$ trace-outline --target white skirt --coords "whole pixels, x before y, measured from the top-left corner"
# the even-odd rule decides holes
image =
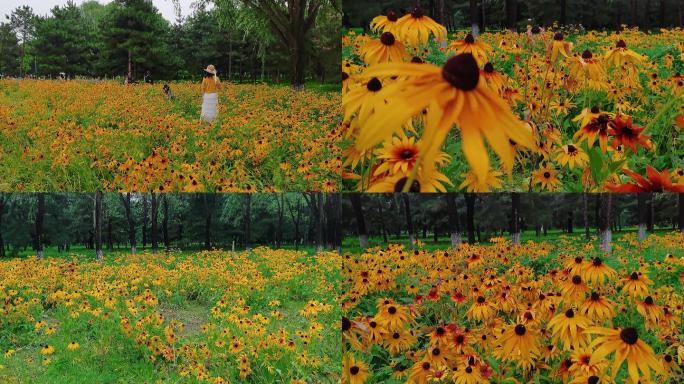
[[[208,93],[203,95],[203,99],[201,117],[203,121],[211,123],[214,122],[217,116],[218,108],[218,97],[217,93]]]

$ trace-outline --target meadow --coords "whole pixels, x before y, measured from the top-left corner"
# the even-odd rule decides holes
[[[162,91],[162,84],[125,86],[117,82],[2,80],[0,84],[0,191],[138,191],[177,192],[332,191],[340,189],[341,157],[337,144],[340,136],[339,94],[323,88],[298,92],[284,86],[226,83],[220,93],[219,118],[215,124],[200,123],[201,101],[199,85],[190,83],[170,84],[176,100],[167,101]]]
[[[597,239],[585,241],[581,235],[556,235],[553,241],[525,241],[518,246],[503,238],[494,238],[484,245],[463,244],[457,249],[447,247],[427,249],[419,242],[413,249],[395,244],[343,255],[343,383],[426,383],[436,381],[447,383],[679,383],[684,379],[684,339],[682,333],[684,266],[684,233],[672,232],[652,235],[640,243],[632,232],[614,240],[611,254],[600,251]]]
[[[455,191],[484,192],[500,190],[519,191],[684,191],[683,137],[684,119],[684,37],[682,29],[662,29],[651,33],[628,27],[616,32],[585,30],[555,26],[547,28],[529,25],[526,32],[490,31],[475,37],[467,31],[450,32],[420,11],[402,17],[381,15],[372,20],[370,33],[350,29],[343,39],[343,101],[347,142],[345,146],[345,173],[347,189],[378,192],[409,191],[416,192]]]
[[[258,248],[246,252],[205,251],[192,254],[176,253],[117,255],[98,263],[89,257],[74,254],[68,257],[20,258],[0,261],[0,362],[0,383],[221,383],[238,382],[261,383],[330,383],[340,381],[340,367],[338,290],[340,282],[339,255],[332,253],[309,254],[305,252]]]

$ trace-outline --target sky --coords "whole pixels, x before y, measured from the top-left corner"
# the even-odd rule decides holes
[[[9,14],[13,10],[20,6],[27,5],[31,6],[36,14],[42,16],[50,14],[50,9],[57,5],[63,5],[67,3],[67,0],[0,0],[0,17],[3,22],[4,20],[4,15]],[[153,2],[156,7],[165,18],[171,22],[175,21],[174,6],[170,0],[153,0]],[[184,17],[191,15],[191,4],[194,0],[179,0],[182,7],[182,14]],[[104,4],[109,2],[112,0],[98,0],[99,2]],[[84,2],[84,0],[74,0],[76,4],[80,4]]]

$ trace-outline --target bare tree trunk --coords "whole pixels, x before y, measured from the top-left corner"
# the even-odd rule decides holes
[[[511,193],[511,209],[512,207],[511,216],[511,235],[512,243],[516,245],[520,245],[520,227],[519,223],[520,201],[520,193]]]
[[[506,25],[509,30],[516,31],[517,29],[517,0],[505,0],[506,16]]]
[[[478,4],[477,0],[471,0],[469,1],[470,9],[471,32],[474,37],[476,37],[479,35],[479,13]]]
[[[647,235],[647,225],[648,217],[647,204],[648,194],[644,193],[637,193],[637,203],[638,225],[638,237],[639,241],[645,240]]]
[[[132,77],[132,53],[130,49],[128,51],[128,78],[131,79]]]
[[[584,225],[585,239],[589,240],[590,236],[590,227],[589,223],[588,206],[588,199],[589,201],[588,193],[584,192],[582,195],[583,205],[583,219]]]
[[[170,242],[168,230],[169,214],[169,207],[167,195],[163,193],[162,197],[163,207],[163,214],[164,214],[162,223],[163,239],[165,249],[167,252],[170,248]]]
[[[107,227],[108,235],[107,233],[108,239],[107,238],[108,246],[108,250],[110,253],[113,252],[114,248],[113,243],[113,236],[112,231],[113,233],[112,221],[111,217],[108,217],[108,229]]]
[[[678,219],[680,232],[684,233],[684,193],[679,193],[678,195],[679,215]]]
[[[357,225],[357,232],[359,239],[360,248],[364,249],[368,248],[369,243],[368,240],[368,234],[366,226],[362,203],[361,199],[361,195],[357,193],[350,193],[349,196],[355,216]]]
[[[204,209],[204,220],[205,218],[204,233],[205,237],[204,246],[205,249],[211,249],[212,245],[211,233],[212,227],[212,221],[213,213],[215,206],[216,194],[207,194],[205,193],[201,195]]]
[[[456,202],[456,194],[451,193],[444,194],[446,201],[447,205],[448,223],[452,248],[458,248],[462,241],[459,227],[458,208]]]
[[[654,207],[655,199],[655,194],[653,193],[648,193],[647,202],[647,229],[650,233],[654,231],[654,215],[655,211]]]
[[[600,195],[601,199],[601,203],[600,208],[601,212],[600,217],[600,223],[599,227],[601,239],[601,249],[605,252],[610,253],[611,251],[612,234],[611,229],[611,215],[612,193],[603,193]]]
[[[246,250],[251,250],[251,205],[252,195],[247,192],[244,196],[244,242]]]
[[[383,240],[384,244],[388,244],[388,231],[385,224],[385,221],[383,209],[383,205],[382,201],[378,200],[379,217],[380,223]]]
[[[4,240],[2,234],[3,230],[2,225],[2,220],[4,213],[5,206],[7,199],[5,194],[4,193],[0,193],[0,258],[5,257],[5,255],[6,257]]]
[[[43,226],[45,211],[45,194],[40,192],[37,196],[37,208],[35,222],[35,247],[38,258],[41,259],[44,257],[43,230]]]
[[[566,25],[567,18],[566,20],[567,3],[566,0],[560,0],[560,24],[562,25]]]
[[[407,230],[411,249],[414,247],[415,235],[413,223],[410,206],[410,198],[409,194],[403,193],[401,195],[404,207],[405,217],[406,218]]]
[[[96,258],[99,261],[103,261],[104,257],[102,249],[102,210],[102,205],[103,193],[99,190],[95,195],[95,226],[94,230]]]
[[[324,212],[323,208],[324,202],[324,196],[322,192],[317,192],[315,198],[317,202],[316,207],[316,234],[317,252],[320,252],[324,250],[323,221],[324,223]]]
[[[157,194],[153,192],[151,194],[151,231],[152,253],[158,253],[158,201]]]
[[[142,244],[143,248],[145,248],[147,244],[148,239],[147,235],[148,213],[148,207],[147,194],[143,193],[142,195],[143,211],[142,236]]]
[[[471,193],[467,193],[464,195],[466,202],[466,224],[468,236],[468,243],[472,244],[475,243],[475,236],[474,215],[476,195]]]
[[[124,194],[119,194],[120,200],[124,206],[128,225],[129,244],[130,244],[132,254],[136,254],[136,240],[135,223],[135,219],[132,212],[131,201],[131,193],[126,193],[124,198]]]

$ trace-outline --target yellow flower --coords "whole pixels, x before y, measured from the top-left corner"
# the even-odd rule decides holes
[[[589,159],[587,154],[583,150],[577,146],[571,143],[563,146],[558,150],[556,154],[555,159],[561,166],[567,166],[571,169],[577,167],[581,167],[585,166]]]

